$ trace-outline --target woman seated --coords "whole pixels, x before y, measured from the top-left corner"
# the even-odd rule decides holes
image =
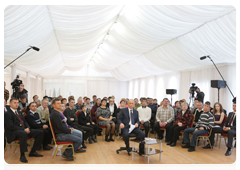
[[[221,104],[219,103],[215,103],[214,106],[213,110],[214,120],[214,127],[223,127],[222,122],[223,124],[224,116],[224,112]]]
[[[80,114],[79,112],[78,119],[78,123],[83,126],[89,127],[93,129],[93,135],[89,137],[89,143],[92,143],[92,139],[94,142],[98,142],[96,140],[96,136],[98,132],[98,125],[97,125],[93,122],[91,120],[90,115],[91,114],[87,113],[87,107],[84,105],[82,105],[81,108],[82,112]]]
[[[109,109],[109,108],[106,107],[107,101],[106,99],[102,99],[101,104],[101,105],[102,106],[98,107],[97,112],[98,124],[102,126],[106,126],[106,132],[105,141],[110,142],[110,141],[114,141],[112,137],[114,134],[115,128],[115,124],[113,120],[112,119],[111,113]],[[110,138],[108,138],[109,136],[110,133]]]
[[[174,123],[170,128],[168,137],[166,141],[167,143],[168,141],[167,145],[174,146],[176,146],[176,142],[179,136],[181,130],[192,127],[191,126],[192,118],[192,114],[190,110],[188,108],[188,104],[185,102],[184,102],[180,105],[182,106],[182,110],[179,111],[177,117],[176,116],[176,121]]]
[[[91,118],[93,122],[97,123],[96,118],[96,114],[95,114],[98,108],[98,106],[99,108],[101,104],[101,100],[99,97],[96,102],[92,108],[91,111],[90,115],[91,113]]]

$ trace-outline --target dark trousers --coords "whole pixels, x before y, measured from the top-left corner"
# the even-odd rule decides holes
[[[83,141],[88,139],[90,135],[91,137],[93,134],[93,129],[90,127],[80,125],[76,124],[72,125],[69,125],[76,129],[80,130],[82,133],[83,135],[84,133],[83,138],[84,140]],[[84,132],[85,130],[85,134]]]
[[[123,140],[125,141],[125,144],[128,149],[129,147],[129,134],[130,136],[129,131],[129,127],[126,127],[122,129]],[[141,141],[143,141],[145,137],[145,135],[139,128],[135,128],[131,133],[135,134],[137,138]]]
[[[144,122],[144,124],[140,124],[140,126],[143,125],[145,130],[145,137],[148,137],[149,129],[149,122]]]
[[[156,113],[152,113],[151,116],[150,123],[152,130],[153,132],[154,130],[154,124],[156,117]]]
[[[52,138],[52,134],[50,128],[46,128],[48,129],[39,129],[37,130],[42,130],[44,134],[44,137],[42,142],[43,146],[45,146],[49,144],[51,144]]]
[[[31,129],[29,134],[23,130],[17,130],[12,133],[15,133],[16,137],[16,139],[19,139],[20,148],[20,152],[23,153],[28,151],[27,146],[27,138],[28,136],[31,137],[35,138],[33,146],[31,150],[31,152],[36,152],[34,151],[39,150],[41,149],[41,145],[43,140],[44,134],[42,130],[32,129]]]
[[[164,130],[160,130],[160,127],[159,122],[156,122],[154,126],[154,128],[156,132],[157,133],[159,138],[163,138],[163,136]],[[170,128],[173,124],[173,122],[169,123],[167,123],[165,127],[166,129],[166,137],[165,137],[167,140],[169,132]]]
[[[176,142],[180,134],[180,131],[186,129],[186,127],[180,127],[177,125],[172,125],[170,128],[168,136],[167,141]]]
[[[92,125],[87,125],[85,126],[89,127],[93,129],[93,135],[96,135],[97,134],[99,129],[98,125],[94,124],[90,124]]]
[[[236,130],[230,130],[226,132],[227,131],[224,131],[222,127],[215,127],[217,128],[212,128],[212,132],[210,138],[211,145],[214,146],[214,141],[215,133],[224,133],[228,134],[228,140],[227,147],[232,148],[232,146],[234,135],[236,135]]]

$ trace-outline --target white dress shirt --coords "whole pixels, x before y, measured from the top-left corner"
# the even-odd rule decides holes
[[[131,125],[131,109],[133,113],[133,109],[128,108],[129,112],[129,119],[130,117],[129,125]]]

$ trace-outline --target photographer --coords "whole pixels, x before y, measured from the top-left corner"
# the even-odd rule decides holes
[[[25,95],[26,97],[26,101],[28,104],[28,92],[25,88],[24,90],[24,84],[20,84],[18,91],[18,92],[15,91],[12,96],[12,97],[16,97],[17,99],[21,98],[19,97]]]
[[[197,100],[203,103],[205,94],[199,90],[201,89],[199,88],[196,89],[197,97],[196,95],[195,100]]]

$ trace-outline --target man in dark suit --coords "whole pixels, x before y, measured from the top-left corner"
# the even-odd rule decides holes
[[[128,108],[124,108],[120,110],[118,117],[118,125],[119,123],[121,130],[122,128],[123,139],[125,142],[127,150],[130,150],[129,145],[129,129],[131,125],[134,125],[135,127],[132,131],[131,133],[135,134],[140,141],[143,141],[145,137],[145,135],[143,131],[142,131],[138,128],[139,124],[139,120],[138,111],[133,108],[134,106],[134,102],[133,100],[129,100],[128,104]]]
[[[44,134],[41,130],[31,129],[30,131],[30,128],[28,124],[23,117],[21,113],[17,111],[18,105],[18,99],[14,98],[13,97],[10,101],[10,109],[5,113],[4,114],[5,134],[7,138],[7,142],[10,143],[15,140],[19,138],[20,150],[20,161],[26,163],[28,162],[25,156],[25,152],[27,152],[28,151],[27,146],[27,137],[33,137],[35,138],[33,146],[29,154],[29,157],[40,157],[44,156],[39,154],[35,151],[41,149],[41,145],[43,138]]]
[[[195,100],[202,101],[200,102],[204,103],[204,98],[205,94],[201,91],[200,92],[200,88],[198,88],[196,89],[197,97],[196,95]]]

